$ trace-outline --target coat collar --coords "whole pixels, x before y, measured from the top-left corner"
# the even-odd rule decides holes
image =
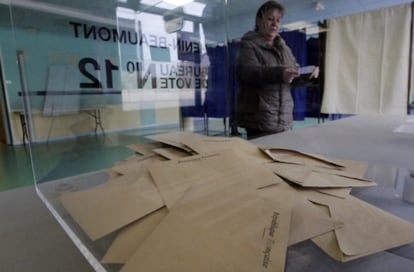
[[[255,31],[249,31],[243,36],[242,40],[247,40],[252,42],[263,48],[271,49],[278,48],[284,45],[285,43],[282,37],[279,35],[275,38],[272,45],[268,44],[265,38],[257,32]]]

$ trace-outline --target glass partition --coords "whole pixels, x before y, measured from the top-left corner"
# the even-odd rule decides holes
[[[88,192],[89,188],[99,189],[122,175],[112,167],[137,159],[137,145],[155,143],[146,136],[167,132],[189,131],[208,136],[238,137],[246,140],[246,130],[238,125],[236,115],[238,84],[236,76],[236,62],[242,36],[254,27],[258,2],[232,0],[192,1],[179,5],[172,1],[144,0],[139,1],[57,0],[15,1],[0,1],[0,55],[5,74],[14,142],[26,144],[31,156],[35,187],[40,197],[96,271],[121,271],[122,264],[104,259],[109,248],[121,232],[120,228],[105,235],[92,236],[73,219],[68,207],[63,206],[61,196],[69,192]],[[395,122],[399,124],[402,119],[387,118],[384,130],[378,130],[387,143],[392,142],[403,152],[403,156],[378,159],[378,153],[365,153],[363,144],[354,149],[341,148],[338,140],[345,135],[347,145],[360,139],[348,134],[348,125],[354,131],[359,131],[356,124],[343,122],[344,126],[318,125],[339,115],[359,115],[346,110],[321,111],[325,81],[330,71],[326,71],[328,19],[344,15],[341,11],[347,1],[332,7],[323,15],[306,1],[283,1],[288,7],[280,33],[301,67],[312,65],[320,67],[320,78],[305,87],[294,87],[291,92],[295,106],[293,110],[293,130],[255,143],[282,146],[345,159],[369,161],[370,165],[365,178],[379,179],[388,190],[378,191],[397,201],[389,192],[399,190],[398,201],[401,200],[402,185],[411,165],[404,159],[408,150],[398,145],[413,140],[404,134],[391,134],[399,139],[389,138]],[[307,255],[302,251],[308,248],[317,254],[310,244],[299,244],[292,248],[287,260],[289,271],[302,271],[293,261],[295,254]],[[109,210],[107,199],[118,197],[116,205],[129,195],[127,190],[120,194],[88,196]],[[373,144],[374,135],[361,133],[362,143]],[[377,129],[369,120],[362,119],[359,124],[371,130]],[[375,198],[365,191],[354,193],[375,203]],[[359,2],[347,9],[349,13],[361,11]],[[338,262],[332,262],[332,267],[339,269],[346,267]],[[404,89],[404,94],[410,101],[409,90]],[[146,159],[151,156],[145,153],[139,153]],[[403,209],[413,211],[407,203]],[[324,9],[323,3],[319,3],[318,9]],[[311,125],[308,130],[298,128]],[[94,220],[93,215],[83,220]],[[73,207],[87,210],[91,207]],[[164,209],[158,209],[161,217]],[[400,99],[401,104],[410,103]]]
[[[87,2],[79,1],[42,0],[38,1],[13,1],[0,5],[2,13],[2,30],[10,39],[2,41],[3,54],[7,54],[6,73],[15,77],[8,89],[14,126],[15,142],[21,141],[30,148],[35,184],[39,195],[94,268],[98,271],[118,271],[120,266],[100,262],[114,238],[116,233],[97,240],[92,240],[69,215],[59,199],[63,192],[84,190],[107,182],[110,176],[105,170],[136,153],[127,145],[149,142],[145,136],[157,133],[188,130],[203,134],[215,133],[224,137],[227,133],[228,121],[227,86],[227,57],[224,1],[193,2],[182,5],[160,1],[148,0],[135,2],[127,1],[91,1]],[[208,118],[219,119],[218,126],[209,125]]]
[[[9,90],[12,110],[16,112],[15,117],[27,107],[27,126],[21,126],[18,119],[14,119],[16,141],[28,141],[23,135],[30,136],[34,161],[34,169],[37,181],[47,181],[102,169],[125,155],[123,150],[116,149],[120,143],[135,142],[142,134],[155,133],[153,131],[189,129],[203,132],[207,131],[206,108],[210,109],[207,116],[214,118],[227,118],[226,86],[227,56],[225,45],[225,28],[220,26],[224,17],[224,2],[206,3],[195,2],[180,6],[159,1],[142,1],[138,4],[130,4],[116,1],[105,5],[98,1],[64,4],[60,1],[30,1],[30,3],[13,3],[10,10],[13,15],[13,33],[16,43],[16,51],[7,57],[19,59],[18,66],[10,65],[16,78]],[[109,147],[116,150],[118,157],[113,158],[100,153]],[[213,66],[221,69],[211,73],[209,51],[214,51]],[[71,163],[84,157],[87,162],[81,168]],[[226,133],[227,127],[226,123],[218,129],[222,134]],[[57,169],[62,162],[62,153],[66,159],[61,170]],[[82,147],[86,141],[89,146],[87,150]],[[98,155],[100,163],[94,162]]]

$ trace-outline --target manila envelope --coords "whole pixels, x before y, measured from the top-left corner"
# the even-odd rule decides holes
[[[362,179],[368,167],[368,163],[361,161],[338,159],[333,159],[312,154],[300,152],[293,150],[289,149],[273,148],[267,148],[261,147],[261,150],[270,157],[277,163],[281,163],[299,165],[306,166],[321,172],[335,174],[352,178]]]
[[[176,201],[180,199],[193,182],[203,180],[210,180],[219,178],[226,183],[237,183],[239,178],[247,181],[245,186],[252,188],[260,188],[275,184],[283,181],[275,175],[268,169],[233,150],[222,150],[221,153],[217,153],[209,155],[198,155],[180,159],[163,162],[155,163],[150,167],[150,172],[156,185],[160,192],[169,210],[173,207]],[[244,176],[239,175],[244,172]]]
[[[116,162],[112,167],[105,170],[108,175],[108,180],[104,183],[100,185],[95,187],[95,188],[107,186],[118,185],[124,186],[127,183],[132,184],[136,182],[138,177],[144,174],[147,174],[149,165],[156,161],[163,161],[164,158],[155,154],[139,156],[136,155],[120,161]]]
[[[404,220],[394,215],[352,196],[342,199],[320,194],[314,194],[309,196],[310,200],[321,205],[325,205],[329,208],[329,212],[334,220],[341,223],[341,227],[335,229],[335,231],[324,234],[313,239],[316,244],[329,255],[333,258],[344,262],[379,252],[402,245],[414,242],[414,224]]]
[[[139,154],[144,156],[153,154],[153,152],[152,150],[156,148],[160,148],[164,146],[163,145],[162,143],[154,142],[151,142],[147,143],[139,143],[127,145],[128,148],[134,151]]]
[[[141,155],[137,153],[126,158],[115,162],[114,165],[115,165],[126,162],[131,161],[135,161],[148,158],[149,157],[156,155],[152,152],[151,154]]]
[[[111,170],[123,175],[131,174],[135,176],[135,177],[139,177],[143,172],[147,171],[149,166],[155,162],[162,161],[165,159],[162,157],[154,154],[152,155],[145,156],[139,157],[134,158],[136,159],[132,159],[125,161],[121,161],[116,164],[110,168]]]
[[[344,167],[338,169],[328,168],[318,168],[314,169],[317,170],[321,172],[334,174],[352,178],[363,179],[365,175],[366,171],[368,167],[368,163],[367,162],[351,160],[335,159],[335,163],[336,161]]]
[[[277,186],[273,186],[260,190],[252,189],[245,186],[237,186],[223,182],[219,179],[214,181],[204,181],[193,183],[191,187],[152,233],[142,244],[120,272],[139,271],[164,272],[179,272],[186,271],[209,272],[213,271],[230,272],[272,271],[273,272],[284,271],[291,211],[291,195],[278,191]],[[244,175],[248,168],[239,174]],[[270,195],[261,195],[265,192]]]
[[[135,183],[128,182],[122,183],[124,186],[100,186],[82,191],[64,193],[60,197],[61,202],[64,207],[85,232],[91,240],[96,240],[160,208],[165,205],[158,191],[148,173],[136,178],[138,179]]]
[[[274,171],[274,173],[283,178],[298,185],[305,187],[320,187],[324,188],[341,187],[367,187],[377,185],[373,182],[365,179],[343,176],[343,175],[326,172],[310,167],[302,165],[289,164],[285,163],[274,163],[266,165]]]
[[[167,207],[164,207],[136,221],[125,227],[119,232],[104,256],[101,260],[102,263],[117,263],[122,264],[126,263],[140,246],[144,240],[148,237],[158,224],[160,224],[165,217],[168,213]]]
[[[184,145],[190,148],[199,154],[207,154],[217,152],[224,149],[233,149],[248,156],[253,160],[260,162],[269,162],[273,160],[267,156],[255,145],[245,140],[238,137],[234,137],[230,138],[226,137],[194,137],[192,138],[187,138],[181,141]]]
[[[331,231],[336,227],[337,223],[333,220],[316,205],[308,200],[307,195],[308,190],[296,189],[286,183],[282,183],[274,186],[281,192],[285,192],[292,195],[292,205],[291,220],[289,234],[289,246],[318,236]],[[262,191],[266,193],[266,190]]]
[[[285,163],[304,165],[326,168],[336,169],[340,169],[345,166],[341,164],[332,159],[331,159],[318,155],[302,152],[296,150],[290,149],[271,147],[259,147],[263,152],[276,162]]]
[[[325,194],[336,197],[342,198],[346,198],[350,193],[352,189],[353,188],[319,188],[321,189],[315,188],[315,192],[316,191],[320,193]]]
[[[198,138],[203,138],[208,136],[206,136],[186,131],[180,131],[178,132],[173,132],[161,134],[152,135],[146,136],[146,138],[166,144],[172,146],[182,149],[187,152],[194,153],[194,151],[190,148],[183,144],[183,141],[187,139]]]
[[[321,212],[322,211],[313,204],[314,203],[309,202],[306,198],[295,195],[296,199],[292,210],[291,226],[289,234],[289,246],[306,240],[311,239],[320,235],[332,231],[337,226],[336,222]]]
[[[185,151],[181,149],[174,147],[171,146],[171,147],[158,148],[151,150],[155,153],[169,160],[174,159],[185,157],[193,155],[194,154]]]

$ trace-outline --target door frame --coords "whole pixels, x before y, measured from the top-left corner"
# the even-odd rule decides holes
[[[4,131],[6,142],[6,144],[14,144],[13,141],[13,135],[11,123],[9,102],[7,94],[7,87],[6,80],[4,72],[4,67],[3,62],[2,51],[0,47],[0,118],[2,119],[3,123]]]

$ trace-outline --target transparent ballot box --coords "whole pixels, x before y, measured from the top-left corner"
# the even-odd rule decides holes
[[[123,203],[140,203],[142,209],[148,207],[145,201],[140,200],[142,190],[152,196],[151,190],[142,185],[136,192],[131,186],[126,190],[120,185],[128,181],[113,177],[115,171],[128,173],[127,166],[133,164],[145,169],[145,155],[136,156],[119,162],[109,169],[38,184],[39,196],[44,199],[68,233],[97,270],[117,271],[123,267],[134,270],[138,258],[147,252],[151,260],[167,253],[175,257],[180,256],[183,244],[200,254],[206,254],[207,258],[200,257],[200,263],[216,257],[208,248],[197,248],[201,245],[211,245],[202,239],[214,225],[223,220],[238,224],[243,219],[254,225],[255,214],[250,214],[249,195],[243,195],[242,199],[233,195],[238,194],[245,181],[260,176],[259,184],[266,185],[267,176],[258,169],[271,169],[279,176],[296,182],[296,178],[301,176],[302,166],[275,162],[250,163],[243,160],[239,153],[224,149],[222,154],[197,155],[159,162],[151,162],[149,168],[154,181],[165,180],[176,184],[172,191],[181,191],[189,180],[193,182],[181,199],[173,202],[174,196],[167,186],[158,187],[165,200],[165,205],[146,216],[141,219],[102,236],[104,230],[117,220],[125,220],[114,207],[134,212]],[[340,179],[349,175],[363,172],[363,176],[354,180],[351,187],[323,188],[316,184],[294,189],[291,197],[295,199],[291,212],[289,235],[304,227],[308,233],[315,229],[313,224],[330,229],[327,222],[322,223],[318,213],[308,209],[312,201],[320,205],[329,203],[336,230],[355,242],[352,238],[362,239],[369,253],[353,256],[336,256],[330,247],[323,246],[327,235],[292,243],[286,250],[285,271],[299,271],[311,267],[316,270],[369,271],[374,268],[380,271],[391,266],[401,271],[409,271],[414,260],[412,255],[413,245],[410,241],[413,218],[412,184],[414,180],[404,158],[410,156],[410,150],[405,150],[404,141],[412,141],[411,135],[388,131],[400,121],[403,125],[406,118],[390,119],[377,122],[369,118],[359,116],[331,122],[315,127],[303,128],[254,140],[253,146],[268,146],[277,155],[278,147],[283,146],[280,159],[286,158],[286,150],[299,150],[305,154],[322,154],[335,162],[355,170],[339,175]],[[383,131],[382,140],[402,142],[398,156],[389,156],[385,159],[378,154],[388,151],[387,147],[377,149],[370,154],[360,154],[357,149],[366,148],[371,140],[364,132],[347,132],[348,139],[338,144],[339,135],[343,128],[357,127],[364,122],[382,126]],[[290,198],[280,194],[279,190],[285,193],[282,184],[274,185],[273,200],[283,206],[269,207],[279,212],[270,222],[279,218],[278,226],[283,226],[284,204]],[[195,190],[204,181],[228,183],[223,192],[212,191],[208,195],[217,199],[207,200],[202,197],[203,192]],[[223,165],[213,171],[199,168],[200,164],[208,168],[208,161],[213,162],[223,156],[225,161],[229,160],[228,153],[235,160],[227,165],[233,170],[229,173]],[[210,222],[211,227],[204,230],[184,217]],[[223,144],[222,137],[203,136],[206,143]],[[356,148],[345,161],[341,155],[349,152],[348,141],[361,140],[353,144]],[[229,146],[244,149],[248,143],[233,139],[234,145],[226,141]],[[231,201],[243,203],[229,214],[225,212]],[[174,217],[184,220],[178,225],[186,230],[183,234],[174,224]],[[310,202],[301,206],[301,194],[306,194]],[[125,265],[106,262],[122,262],[126,255],[130,258]],[[163,257],[160,262],[174,263],[174,259]],[[223,208],[210,218],[211,212],[216,207]],[[247,231],[245,225],[235,225],[236,229]],[[183,205],[187,201],[198,207],[197,209]],[[145,224],[151,225],[150,234],[145,233]],[[142,242],[143,231],[151,242]],[[219,196],[226,196],[226,188],[232,191],[225,200]],[[324,183],[326,178],[322,175],[315,181]],[[392,167],[392,163],[400,164],[406,168]],[[129,247],[139,244],[142,251]],[[142,152],[143,145],[132,145]],[[225,180],[218,176],[217,172],[225,174]],[[84,211],[93,210],[96,214],[91,215]],[[157,142],[150,142],[154,151]],[[318,175],[327,169],[318,168]],[[201,200],[192,199],[200,193]],[[218,236],[224,235],[220,230],[216,230]],[[157,134],[161,139],[168,134]],[[202,233],[191,233],[194,228]],[[184,176],[191,167],[190,176]],[[251,160],[256,156],[248,152]],[[134,169],[134,173],[141,173],[140,169]],[[246,252],[241,247],[239,255]],[[378,250],[377,246],[382,247],[387,250]],[[371,144],[370,149],[375,149],[375,144]],[[281,164],[290,171],[285,172]],[[315,182],[310,176],[308,182]],[[231,246],[217,242],[221,246]],[[239,180],[233,181],[235,175]],[[111,199],[107,198],[109,190]],[[244,169],[249,166],[255,169]],[[186,264],[185,259],[179,262]],[[197,140],[202,136],[194,136]],[[388,147],[395,150],[396,146]],[[337,234],[338,241],[342,238]]]
[[[294,86],[282,95],[292,96],[292,129],[250,140],[244,127],[238,126],[237,109],[241,79],[237,66],[246,60],[239,57],[240,48],[251,50],[242,41],[243,35],[257,27],[260,3],[253,1],[194,0],[183,3],[176,1],[63,1],[53,0],[23,1],[0,1],[1,20],[0,67],[6,82],[5,95],[7,101],[12,143],[26,145],[32,164],[34,186],[39,197],[95,271],[390,271],[410,271],[414,263],[414,189],[412,156],[414,143],[412,121],[408,115],[411,95],[405,84],[413,76],[408,72],[410,40],[403,34],[410,30],[410,1],[382,1],[378,4],[343,1],[336,1],[332,6],[304,1],[280,1],[285,7],[283,19],[277,30],[295,58],[296,65],[306,78],[318,67],[320,76],[307,85]],[[253,92],[261,92],[262,78],[272,82],[277,78],[262,72],[262,68],[252,64],[254,73],[247,75],[258,79],[247,87]],[[271,94],[263,93],[248,103],[260,103],[263,114],[268,114],[273,100]],[[367,39],[377,44],[375,48],[363,43],[368,28],[377,31]],[[398,48],[391,50],[387,39],[401,40]],[[382,33],[386,21],[391,32]],[[369,17],[379,24],[370,28]],[[277,50],[269,45],[263,45],[263,50]],[[381,64],[377,59],[389,60],[390,65]],[[340,47],[336,42],[339,36],[343,38]]]

